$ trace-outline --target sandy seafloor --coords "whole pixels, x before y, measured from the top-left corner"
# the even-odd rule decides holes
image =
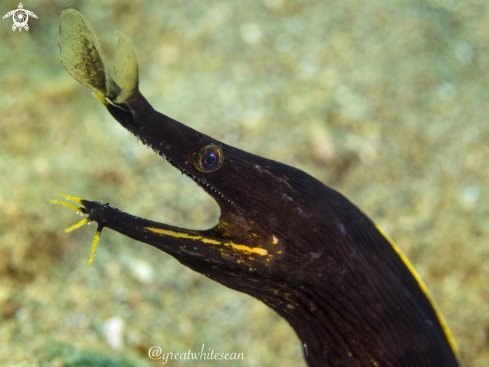
[[[64,230],[81,218],[69,209],[49,204],[57,190],[88,199],[106,201],[132,214],[187,228],[207,228],[216,223],[220,209],[197,185],[143,146],[113,120],[88,89],[71,79],[59,61],[56,41],[60,11],[72,6],[91,19],[110,61],[114,54],[116,29],[125,32],[133,42],[140,65],[140,89],[156,109],[208,135],[245,150],[298,167],[346,195],[388,233],[409,258],[429,288],[447,320],[466,366],[489,366],[489,192],[487,186],[489,179],[489,2],[481,0],[396,1],[378,0],[296,1],[274,0],[252,1],[29,1],[22,4],[39,17],[29,19],[30,31],[11,31],[12,18],[0,20],[0,366],[148,366],[162,364],[148,359],[147,352],[153,345],[172,352],[199,351],[202,344],[218,352],[243,352],[246,359],[237,362],[169,361],[168,366],[305,366],[299,340],[288,324],[262,303],[194,273],[164,253],[108,230],[102,236],[94,265],[87,266],[95,225],[65,235]],[[107,326],[120,327],[121,347],[118,351],[107,340]],[[0,15],[18,7],[17,1],[1,1]]]

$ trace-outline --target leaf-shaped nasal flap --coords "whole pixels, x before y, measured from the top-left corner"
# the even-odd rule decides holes
[[[121,89],[118,93],[115,103],[127,103],[131,95],[134,95],[138,88],[138,67],[136,58],[132,44],[128,37],[121,32],[116,32],[119,38],[117,46],[115,59],[113,67],[112,76],[113,79],[117,85]]]
[[[88,87],[96,90],[105,96],[108,96],[109,88],[106,87],[111,84],[110,76],[107,72],[103,51],[98,38],[89,20],[76,10],[72,9],[68,9],[63,11],[60,18],[60,22],[58,42],[60,49],[60,58],[63,65],[71,76],[80,83]]]

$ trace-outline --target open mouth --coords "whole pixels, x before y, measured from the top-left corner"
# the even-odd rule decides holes
[[[194,240],[209,245],[229,245],[242,250],[248,251],[248,247],[233,243],[247,239],[249,232],[247,220],[238,206],[213,185],[203,174],[200,178],[191,172],[191,167],[194,171],[199,172],[196,161],[187,170],[169,155],[164,153],[161,143],[155,143],[155,136],[147,133],[144,127],[140,125],[129,107],[123,104],[117,104],[97,92],[97,95],[114,118],[140,142],[151,149],[171,165],[190,178],[217,202],[221,210],[220,221],[213,227],[206,230],[194,230],[175,227],[160,223],[154,222],[125,213],[107,203],[86,200],[76,197],[60,193],[66,198],[80,205],[79,206],[63,202],[59,200],[50,200],[54,203],[68,207],[80,214],[89,216],[64,231],[68,233],[93,221],[97,222],[98,226],[92,246],[92,251],[88,265],[92,263],[94,259],[98,242],[104,227],[112,227],[108,224],[114,216],[114,212],[118,216],[128,216],[125,220],[135,222],[142,220],[147,222],[142,229],[164,236]],[[251,250],[259,254],[264,252],[259,248]],[[126,226],[130,227],[138,224],[129,222]],[[123,230],[120,226],[115,230]],[[207,146],[214,146],[213,143]]]
[[[217,201],[221,210],[220,221],[213,227],[206,230],[194,230],[175,227],[155,222],[151,225],[147,225],[144,229],[159,234],[176,238],[194,239],[204,243],[217,245],[224,244],[230,244],[236,248],[242,247],[232,242],[245,240],[249,235],[248,223],[242,212],[234,202],[229,199],[205,179],[201,179],[182,167],[145,138],[138,135],[129,122],[133,121],[131,112],[120,110],[126,117],[123,121],[129,123],[124,127],[144,145],[150,148],[170,164],[191,179]],[[124,214],[135,219],[143,219],[123,212],[107,203],[86,200],[59,192],[57,193],[80,205],[75,205],[58,200],[51,200],[51,202],[71,208],[81,215],[88,216],[64,231],[68,233],[94,221],[99,224],[93,241],[91,255],[87,265],[91,265],[94,260],[98,243],[105,225],[108,210]],[[262,249],[254,249],[257,253],[262,254]]]
[[[98,222],[98,226],[92,246],[92,251],[88,265],[91,265],[95,257],[97,245],[101,236],[103,228],[111,226],[106,224],[107,220],[114,212],[120,216],[125,216],[136,222],[140,220],[145,222],[143,229],[158,234],[175,238],[183,238],[198,241],[205,244],[220,245],[230,245],[237,248],[242,247],[232,242],[243,240],[248,236],[248,226],[245,218],[239,209],[222,195],[223,200],[217,200],[221,208],[221,218],[217,225],[207,230],[194,230],[175,227],[156,222],[154,222],[125,213],[107,203],[100,201],[91,201],[58,192],[62,196],[80,205],[76,205],[57,200],[51,199],[51,203],[62,205],[71,208],[81,215],[87,215],[87,217],[65,230],[66,234],[93,221]],[[214,193],[219,198],[219,192],[207,186],[203,186],[195,176],[187,175],[191,178],[201,187]],[[260,248],[253,252],[264,254]],[[170,163],[172,161],[167,158]]]
[[[118,33],[119,37],[113,69],[109,72],[100,43],[89,21],[74,9],[62,12],[58,40],[61,61],[68,72],[74,79],[91,89],[117,121],[140,141],[181,172],[189,177],[218,203],[221,211],[219,222],[213,227],[207,230],[194,230],[175,227],[131,215],[107,204],[62,194],[80,206],[53,200],[54,203],[66,206],[88,217],[65,231],[69,232],[92,221],[98,222],[98,226],[93,245],[92,254],[89,265],[93,260],[97,243],[103,228],[110,228],[137,240],[150,244],[176,256],[182,252],[187,252],[190,243],[218,260],[232,249],[237,254],[267,255],[268,251],[260,247],[252,247],[247,244],[250,232],[245,213],[238,203],[233,202],[235,195],[231,189],[232,183],[228,170],[239,178],[236,168],[232,168],[231,159],[223,158],[234,149],[196,131],[191,128],[155,111],[139,91],[138,67],[132,44],[124,34]],[[199,254],[194,256],[200,259],[206,259]],[[217,245],[206,249],[210,245]]]

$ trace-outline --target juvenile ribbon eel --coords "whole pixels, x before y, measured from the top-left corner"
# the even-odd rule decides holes
[[[219,204],[221,212],[220,220],[213,228],[201,231],[178,228],[129,215],[107,204],[68,196],[81,206],[67,205],[98,223],[95,246],[102,229],[109,228],[168,253],[185,265],[233,289],[247,293],[263,301],[286,319],[299,335],[308,366],[411,366],[442,367],[459,366],[457,349],[442,316],[421,280],[402,253],[365,214],[343,196],[302,171],[237,149],[180,123],[154,110],[138,89],[138,68],[134,51],[128,38],[120,33],[113,70],[109,73],[97,36],[88,20],[75,10],[66,10],[61,14],[59,40],[61,61],[71,76],[94,91],[109,112],[121,125],[179,170],[193,180]]]

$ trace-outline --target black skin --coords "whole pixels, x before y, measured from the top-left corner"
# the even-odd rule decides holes
[[[109,228],[166,252],[188,267],[230,288],[254,296],[275,310],[290,323],[303,343],[305,357],[310,367],[327,366],[460,366],[430,302],[409,270],[390,244],[367,216],[340,194],[298,169],[242,151],[196,131],[154,110],[138,91],[124,104],[105,103],[108,110],[119,123],[200,185],[219,204],[221,211],[220,221],[214,228],[202,231],[182,229],[132,216],[102,202],[81,200],[89,220],[99,223],[99,229]],[[211,143],[221,148],[224,158],[222,166],[213,172],[203,173],[194,162],[194,154]],[[157,233],[145,227],[170,230],[180,236]],[[251,253],[242,247],[223,244],[228,242],[260,250]],[[201,237],[192,240],[189,236]]]

